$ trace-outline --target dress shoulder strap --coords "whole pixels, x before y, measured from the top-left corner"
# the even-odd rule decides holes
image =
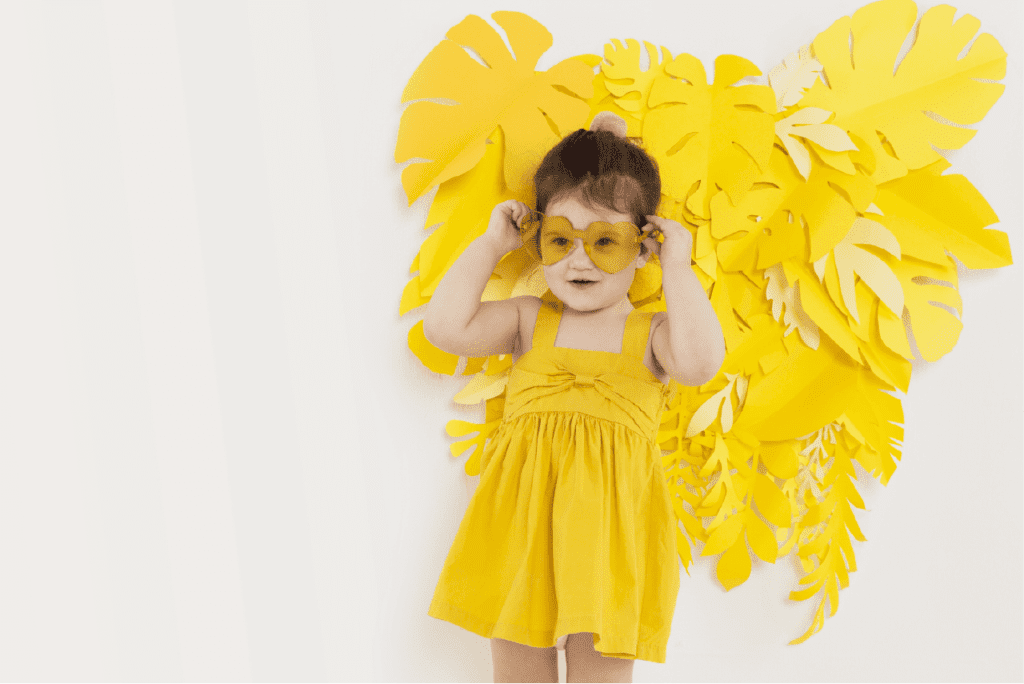
[[[649,336],[651,324],[654,314],[653,312],[644,312],[634,309],[627,317],[622,345],[622,354],[636,358],[643,362]]]
[[[532,340],[532,348],[553,347],[555,342],[561,317],[562,307],[562,302],[553,296],[546,296],[541,299],[541,304],[537,314]]]

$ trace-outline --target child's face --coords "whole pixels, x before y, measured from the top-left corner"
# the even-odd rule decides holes
[[[642,267],[646,261],[646,255],[640,255],[617,273],[607,273],[596,266],[587,255],[581,239],[577,238],[571,250],[564,258],[552,265],[543,267],[546,282],[553,294],[567,306],[578,311],[594,311],[618,304],[626,297],[633,280],[636,269]],[[619,222],[633,222],[632,216],[603,207],[591,207],[573,195],[553,198],[546,207],[544,213],[549,216],[565,216],[575,229],[584,230],[594,221]]]

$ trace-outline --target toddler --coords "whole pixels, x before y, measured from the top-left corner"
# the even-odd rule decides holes
[[[446,560],[428,614],[491,639],[495,681],[557,681],[556,643],[565,643],[568,681],[631,681],[634,659],[664,662],[679,583],[675,519],[656,438],[670,380],[696,387],[714,378],[724,358],[723,332],[691,265],[692,234],[679,223],[655,215],[662,188],[655,161],[625,137],[625,121],[602,112],[588,130],[575,130],[547,153],[535,175],[536,211],[513,199],[495,206],[485,233],[468,246],[435,289],[424,316],[424,334],[434,345],[451,353],[475,357],[508,353],[513,355],[502,421],[483,452],[480,480]],[[544,297],[523,296],[501,301],[479,301],[496,263],[509,251],[523,246],[541,262],[549,290]],[[655,253],[660,261],[666,312],[648,313],[635,310],[627,295],[635,273]]]

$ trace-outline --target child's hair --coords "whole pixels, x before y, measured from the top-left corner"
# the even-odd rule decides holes
[[[642,149],[625,138],[606,130],[594,130],[578,129],[564,138],[547,153],[534,176],[537,211],[544,213],[547,204],[558,195],[579,191],[585,202],[631,215],[635,224],[641,228],[646,222],[645,216],[654,214],[660,201],[661,183],[656,162]]]

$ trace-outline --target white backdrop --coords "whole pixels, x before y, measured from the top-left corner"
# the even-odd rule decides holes
[[[421,313],[397,316],[400,295],[421,240],[430,196],[407,207],[393,155],[405,82],[422,59],[465,14],[516,8],[544,22],[556,38],[539,69],[578,53],[599,53],[608,39],[636,37],[702,58],[710,74],[717,54],[742,54],[766,70],[861,2],[717,0],[714,11],[690,2],[556,6],[537,0],[498,6],[477,2],[405,3],[251,2],[125,2],[0,3],[0,316],[0,680],[490,681],[488,640],[426,615],[438,575],[475,483],[447,453],[446,420],[482,416],[450,400],[465,381],[425,370],[406,348],[406,335]],[[857,513],[868,543],[854,543],[858,569],[823,631],[798,647],[786,645],[809,625],[815,602],[789,602],[799,571],[790,556],[772,567],[756,560],[750,580],[727,594],[715,581],[713,559],[699,559],[682,581],[666,664],[637,661],[634,680],[775,681],[998,681],[1022,679],[1022,95],[1022,5],[1016,1],[966,0],[956,6],[977,16],[1009,53],[1007,88],[967,147],[948,156],[990,202],[1008,232],[1016,264],[996,271],[962,272],[964,330],[955,350],[935,364],[916,363],[909,393],[902,463],[886,488],[870,479],[861,486],[869,510]]]

